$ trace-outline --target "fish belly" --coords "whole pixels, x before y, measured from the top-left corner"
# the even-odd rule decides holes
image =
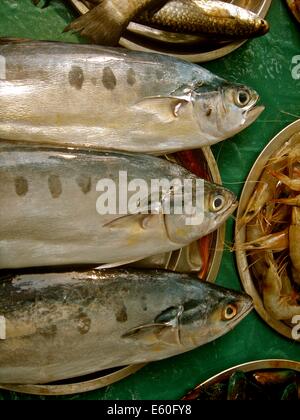
[[[93,147],[100,149],[118,150],[158,154],[203,146],[207,140],[201,133],[193,114],[193,104],[187,105],[181,113],[176,116],[168,98],[184,85],[190,85],[200,78],[207,79],[210,75],[200,71],[193,65],[161,58],[155,55],[132,55],[115,50],[82,46],[39,44],[28,44],[27,46],[15,44],[0,46],[0,137],[15,140]],[[153,98],[167,98],[158,103]]]
[[[128,193],[128,200],[124,201],[126,213],[120,215],[119,183],[118,172],[127,173],[128,180],[140,178],[150,183],[151,179],[175,177],[182,170],[161,159],[149,156],[127,155],[87,155],[58,152],[39,151],[28,148],[27,151],[16,150],[11,146],[12,152],[0,152],[0,221],[0,268],[14,268],[77,264],[99,264],[138,260],[151,255],[181,247],[169,241],[166,231],[163,214],[151,215],[151,225],[144,227],[139,216],[128,214],[127,204],[133,193]],[[102,191],[97,191],[99,183],[106,179],[112,181],[116,187],[110,191],[116,196],[112,200],[112,206],[107,210],[111,214],[102,214],[98,207],[98,201],[101,197]],[[114,226],[110,224],[118,218],[122,224]],[[126,183],[120,189],[127,188]]]

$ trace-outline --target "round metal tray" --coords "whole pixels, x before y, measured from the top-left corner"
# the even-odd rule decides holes
[[[278,332],[287,338],[292,339],[291,327],[289,327],[286,323],[274,319],[265,309],[261,297],[256,289],[248,263],[247,253],[241,250],[241,246],[246,240],[246,226],[240,227],[237,223],[236,228],[235,236],[236,244],[236,254],[237,264],[241,280],[245,290],[254,300],[254,306],[256,310],[266,323]],[[273,154],[279,149],[295,134],[300,132],[300,120],[298,120],[281,131],[266,147],[260,155],[254,165],[245,183],[245,186],[242,193],[238,210],[237,219],[238,221],[244,213],[250,198],[261,175],[263,170],[266,166]]]
[[[247,41],[241,41],[226,43],[214,43],[200,36],[197,43],[197,37],[192,37],[184,35],[180,37],[176,36],[177,43],[172,41],[172,34],[164,31],[158,31],[142,25],[131,23],[125,35],[120,39],[120,45],[131,50],[149,52],[153,52],[171,55],[178,58],[182,58],[188,61],[195,62],[208,62],[226,56],[243,45]],[[224,0],[228,2],[252,11],[261,17],[265,18],[273,0]],[[87,13],[89,9],[79,0],[69,0],[78,12],[82,14]],[[169,42],[164,41],[169,38]]]
[[[79,378],[72,383],[60,384],[38,385],[4,385],[0,384],[0,389],[12,391],[26,394],[50,396],[69,395],[96,390],[119,381],[135,373],[146,365],[140,364],[138,365],[133,365],[118,369],[109,374],[101,372],[97,374],[92,375],[92,379],[83,380]],[[195,261],[199,261],[199,250],[201,246],[201,240],[185,248],[168,254],[147,259],[142,266],[148,267],[163,268],[174,271],[197,271],[201,270],[201,263],[198,268],[196,263],[191,270],[191,260]],[[205,270],[201,272],[201,279],[214,283],[220,267],[223,251],[225,235],[225,224],[216,232],[210,235],[209,243],[211,247],[209,251],[209,263]],[[202,149],[190,152],[200,161],[203,162],[203,171],[207,179],[216,183],[221,184],[221,179],[217,164],[209,147],[205,147]],[[168,158],[180,162],[180,154]]]
[[[256,371],[260,370],[277,369],[292,370],[300,372],[300,362],[286,360],[276,359],[266,359],[242,364],[231,368],[224,371],[216,375],[197,386],[194,390],[187,394],[183,399],[184,400],[194,399],[191,395],[197,395],[197,391],[200,391],[202,387],[207,387],[212,386],[218,383],[228,380],[233,373],[237,371],[241,371],[247,373]]]

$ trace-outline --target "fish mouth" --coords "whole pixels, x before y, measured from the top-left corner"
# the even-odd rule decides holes
[[[248,127],[257,120],[258,117],[264,112],[265,108],[266,107],[262,105],[256,106],[258,105],[255,105],[249,109],[246,113],[245,118],[245,122],[243,125],[244,129]]]
[[[254,308],[254,304],[252,298],[248,295],[244,295],[246,296],[248,301],[244,309],[239,316],[234,319],[234,323],[231,325],[231,329],[235,328],[236,325],[250,314]]]
[[[224,218],[226,218],[225,220],[233,214],[238,207],[239,203],[239,202],[237,198],[232,202],[232,204],[225,209],[223,213]]]

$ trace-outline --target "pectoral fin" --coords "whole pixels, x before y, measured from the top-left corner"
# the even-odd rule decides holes
[[[179,117],[182,108],[186,106],[190,102],[185,98],[175,97],[169,96],[171,97],[163,97],[157,96],[155,97],[149,97],[145,98],[136,104],[138,108],[143,110],[148,113],[156,115],[159,119],[165,122],[170,122],[175,119]]]
[[[152,345],[160,343],[163,343],[171,345],[176,345],[180,344],[179,338],[178,329],[168,325],[164,324],[149,324],[151,325],[142,326],[131,330],[121,337],[125,339],[136,340],[144,344],[148,345]]]
[[[159,343],[162,343],[170,345],[180,345],[179,318],[183,312],[183,308],[181,305],[178,307],[173,307],[169,308],[161,313],[156,319],[155,323],[137,327],[129,331],[121,337],[127,339],[132,339],[137,340],[145,344],[151,345]]]
[[[157,217],[157,214],[135,214],[131,215],[128,215],[122,216],[111,221],[103,225],[103,227],[107,227],[111,229],[117,229],[128,228],[129,224],[138,223],[140,224],[141,228],[146,229],[147,229],[147,227],[151,226],[151,222],[156,215]]]

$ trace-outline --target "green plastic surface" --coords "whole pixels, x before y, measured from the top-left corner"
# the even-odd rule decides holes
[[[300,105],[299,101],[300,81],[292,78],[293,57],[300,55],[300,29],[289,12],[284,1],[274,0],[268,18],[271,25],[271,32],[265,37],[250,41],[238,50],[225,58],[204,65],[205,67],[226,78],[250,85],[258,90],[267,109],[255,124],[238,136],[214,147],[214,152],[218,162],[224,183],[228,187],[239,194],[249,171],[258,155],[267,143],[283,128],[300,117]],[[254,312],[233,331],[217,341],[196,350],[165,361],[150,364],[127,379],[101,390],[81,395],[64,398],[77,399],[177,399],[200,382],[225,369],[241,363],[260,359],[275,358],[289,359],[300,361],[300,344],[283,338],[262,321]],[[64,28],[73,18],[72,12],[60,0],[53,0],[51,6],[42,10],[33,6],[30,0],[0,0],[0,36],[55,40],[80,42],[80,38],[70,34],[61,34]],[[237,289],[241,287],[233,253],[226,251],[218,278],[218,284]],[[0,399],[25,399],[38,397],[23,396],[9,392],[1,392]],[[228,225],[227,244],[233,244],[233,220]]]

